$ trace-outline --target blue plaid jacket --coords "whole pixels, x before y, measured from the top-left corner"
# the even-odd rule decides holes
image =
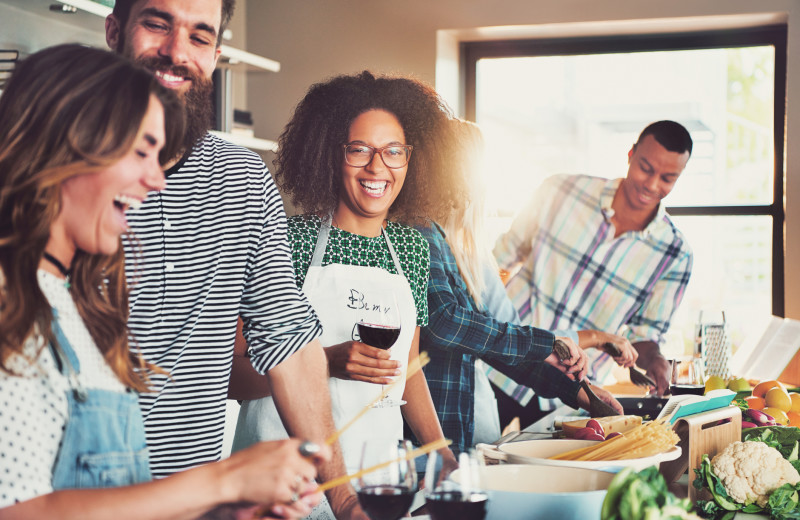
[[[428,241],[430,248],[430,276],[428,288],[429,324],[421,329],[420,350],[428,351],[431,361],[424,369],[432,398],[446,438],[453,440],[452,448],[456,453],[468,450],[472,445],[474,426],[474,361],[479,358],[521,383],[531,387],[541,396],[561,398],[565,403],[577,408],[576,396],[580,386],[551,366],[541,361],[551,353],[555,335],[545,330],[497,321],[490,315],[477,308],[460,273],[443,231],[436,223],[418,229]]]

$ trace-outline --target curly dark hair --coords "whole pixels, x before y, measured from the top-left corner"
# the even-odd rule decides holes
[[[442,219],[468,198],[456,168],[452,168],[450,157],[454,150],[450,110],[433,88],[417,80],[403,77],[376,76],[366,71],[356,75],[342,75],[312,86],[296,108],[292,118],[279,138],[279,149],[274,163],[277,184],[303,212],[323,215],[334,211],[339,202],[343,156],[342,144],[346,143],[353,120],[363,113],[373,109],[384,110],[394,115],[402,126],[408,144],[414,146],[402,190],[390,209],[389,216],[394,220],[412,224],[428,219]]]

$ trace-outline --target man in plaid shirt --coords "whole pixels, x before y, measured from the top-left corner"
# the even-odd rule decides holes
[[[508,232],[497,240],[494,252],[501,268],[513,273],[507,284],[507,292],[524,323],[547,329],[601,330],[626,336],[639,352],[637,363],[656,382],[659,395],[667,391],[669,366],[659,349],[674,312],[683,296],[692,269],[692,252],[683,235],[670,220],[661,202],[671,191],[684,169],[692,151],[692,138],[683,126],[673,121],[658,121],[644,129],[628,154],[629,168],[626,178],[611,180],[581,175],[561,175],[548,178],[538,190],[531,202],[515,220]],[[614,366],[606,353],[594,350],[589,353],[591,366],[589,377],[600,384]],[[508,395],[525,395],[513,382],[491,370],[490,380],[501,384]],[[513,373],[505,373],[519,382]]]

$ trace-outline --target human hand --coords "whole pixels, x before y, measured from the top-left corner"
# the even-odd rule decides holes
[[[582,330],[578,331],[579,345],[582,349],[595,348],[603,350],[613,357],[615,362],[624,368],[628,368],[634,365],[639,354],[626,337],[597,330]]]
[[[646,371],[646,373],[656,384],[655,391],[657,396],[663,396],[669,388],[670,364],[661,353],[657,343],[650,341],[644,341],[632,344],[639,354],[637,361],[637,365]]]
[[[584,351],[577,346],[569,337],[557,337],[554,345],[553,352],[543,361],[564,373],[569,377],[575,380],[582,380],[585,376],[588,369],[587,362],[587,357]]]
[[[660,354],[651,359],[647,367],[641,366],[646,369],[646,373],[656,384],[655,391],[657,396],[662,396],[669,391],[669,387],[670,363]]]
[[[346,341],[346,342],[324,348],[329,367],[330,375],[340,379],[360,381],[377,384],[390,384],[395,376],[400,375],[400,362],[390,359],[390,350],[382,350],[357,341]]]
[[[610,355],[617,364],[625,368],[633,367],[638,357],[638,353],[627,338],[610,333],[600,332],[602,340],[600,347]]]
[[[619,414],[625,414],[622,405],[615,399],[611,393],[598,386],[593,385],[589,385],[593,392],[604,402],[608,404],[618,411]],[[588,411],[590,406],[589,399],[584,389],[582,387],[577,394],[577,400],[580,408],[582,408]]]
[[[276,518],[300,518],[308,515],[322,496],[314,479],[317,473],[316,465],[330,459],[330,450],[327,446],[319,445],[318,453],[305,457],[299,451],[301,441],[292,439],[278,441],[262,442],[234,454],[229,458],[217,463],[219,468],[220,488],[230,498],[225,502],[236,503],[261,504],[255,511],[267,513]]]

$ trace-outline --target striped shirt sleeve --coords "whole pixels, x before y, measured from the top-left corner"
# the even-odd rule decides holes
[[[263,184],[264,224],[256,248],[252,251],[242,296],[240,312],[243,322],[243,332],[248,344],[250,357],[254,368],[261,373],[265,373],[321,334],[321,326],[315,313],[296,283],[287,234],[287,222],[280,197],[269,173],[264,170],[265,180]]]

